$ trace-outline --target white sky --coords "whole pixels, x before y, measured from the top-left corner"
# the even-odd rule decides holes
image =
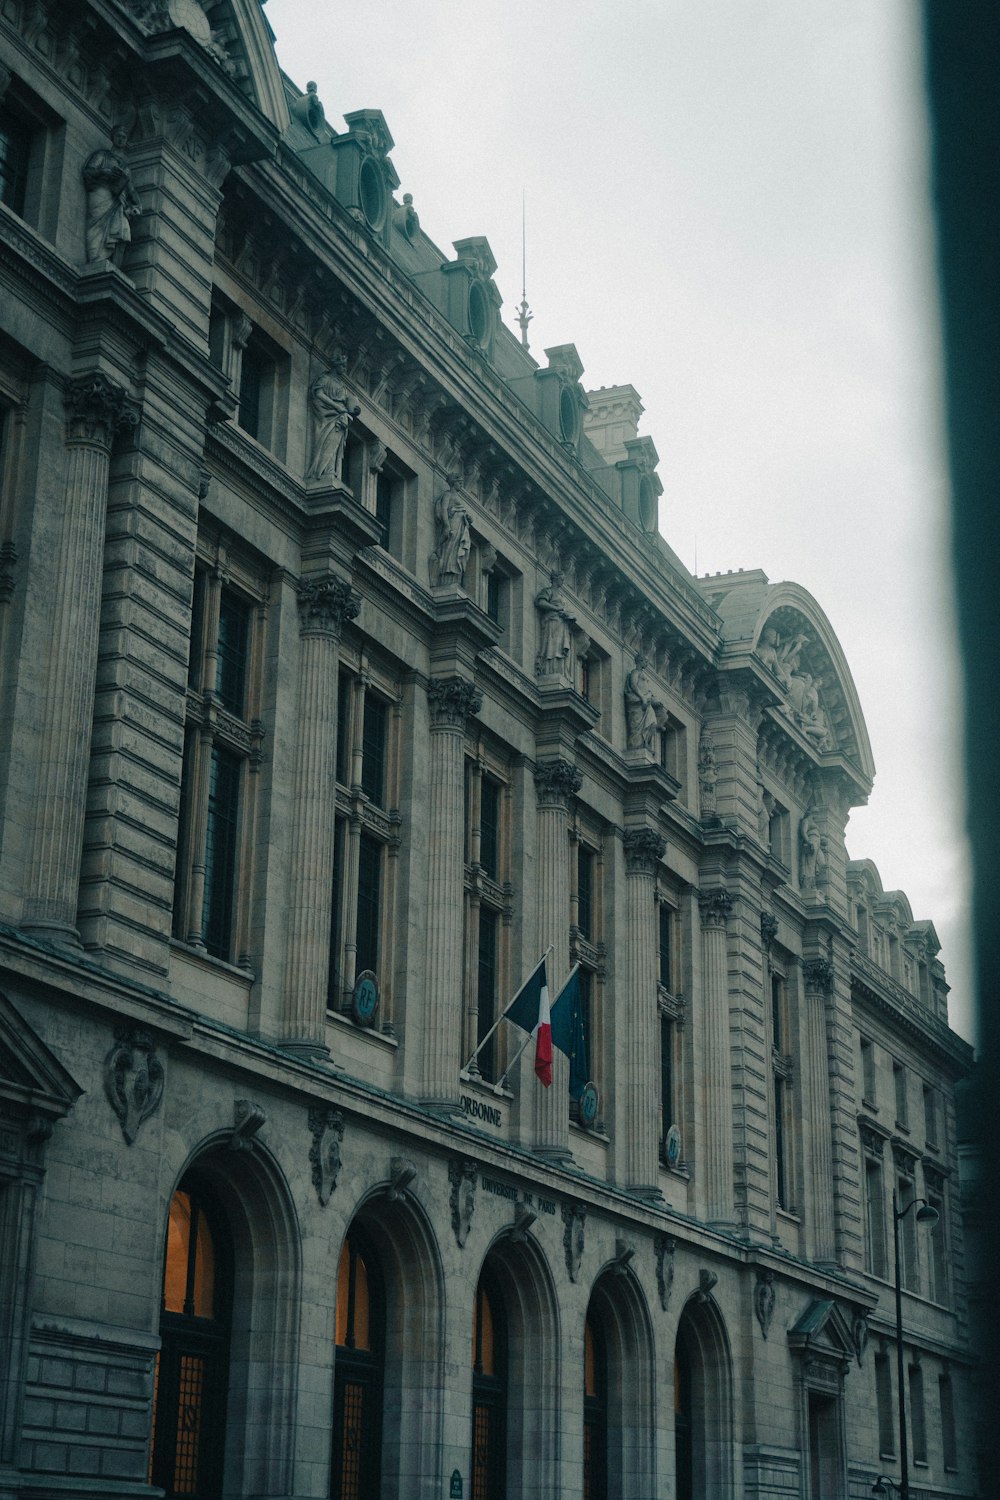
[[[973,1036],[966,916],[969,884],[958,744],[959,693],[953,632],[937,340],[917,6],[910,0],[578,0],[369,0],[368,6],[303,6],[300,0],[268,0],[281,65],[302,87],[313,78],[334,128],[355,108],[381,108],[397,144],[391,157],[426,231],[448,256],[455,239],[485,234],[497,259],[504,318],[513,327],[521,294],[521,200],[525,192],[531,352],[572,341],[585,365],[585,387],[631,382],[646,406],[640,426],[660,452],[661,530],[689,568],[702,572],[762,566],[772,582],[793,578],[812,592],[836,629],[855,678],[879,773],[869,806],[851,815],[848,852],[875,860],[886,888],[906,890],[916,919],[934,920],[951,986],[951,1024]]]

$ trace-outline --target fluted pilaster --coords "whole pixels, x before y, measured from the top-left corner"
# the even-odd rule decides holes
[[[705,1134],[699,1154],[705,1185],[705,1214],[709,1221],[732,1222],[734,1215],[732,1086],[730,1049],[727,942],[727,922],[733,901],[727,891],[721,888],[699,893],[702,934],[704,1048]]]
[[[35,831],[23,925],[74,941],[100,623],[100,607],[110,450],[116,433],[138,423],[138,409],[122,388],[99,372],[71,380],[66,386],[67,454],[63,508],[53,580],[52,634],[44,697],[42,752],[33,817]]]
[[[811,959],[802,964],[805,987],[805,1048],[804,1107],[809,1129],[809,1159],[805,1176],[814,1189],[811,1207],[812,1235],[812,1256],[815,1261],[836,1265],[836,1250],[832,1185],[833,1172],[826,1014],[827,997],[833,978],[833,967],[828,959]]]
[[[312,1054],[326,1052],[324,1040],[328,982],[331,896],[334,875],[335,777],[339,643],[343,623],[358,616],[360,601],[345,580],[330,575],[303,584],[299,591],[300,630],[299,703],[290,858],[289,907],[285,993],[285,1044]]]
[[[577,768],[561,758],[539,762],[534,770],[537,800],[537,831],[539,943],[542,951],[552,947],[546,965],[550,996],[553,1002],[569,970],[570,869],[567,819],[569,804],[583,782]],[[568,1154],[568,1066],[561,1052],[554,1053],[552,1087],[533,1089],[533,1143],[536,1150],[558,1155]]]
[[[620,1175],[626,1186],[651,1194],[657,1192],[658,1156],[657,1019],[657,919],[655,899],[655,874],[666,847],[664,838],[651,828],[627,829],[623,838],[626,869],[626,924],[623,973],[624,987],[619,993],[616,1033],[624,1037],[624,1074],[618,1084],[624,1083],[626,1104],[618,1119],[625,1138],[615,1143]]]
[[[466,720],[480,710],[481,696],[473,684],[457,676],[432,680],[427,688],[431,721],[427,906],[427,959],[422,1094],[429,1101],[455,1103],[461,1065],[463,948],[464,818],[464,737]]]

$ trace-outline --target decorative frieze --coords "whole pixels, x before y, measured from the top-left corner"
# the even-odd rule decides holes
[[[451,1186],[450,1197],[451,1225],[459,1248],[463,1248],[470,1231],[476,1204],[477,1166],[473,1159],[451,1159],[448,1166],[449,1181]]]
[[[327,1107],[315,1107],[309,1110],[308,1121],[312,1139],[309,1152],[311,1177],[320,1205],[325,1206],[336,1189],[342,1158],[341,1150],[344,1132],[344,1116],[340,1110]]]
[[[585,1233],[586,1211],[583,1205],[579,1203],[563,1202],[561,1211],[564,1225],[563,1242],[567,1270],[571,1281],[575,1283],[579,1275],[585,1243]]]
[[[114,1032],[114,1044],[104,1059],[104,1084],[106,1095],[119,1121],[127,1145],[133,1144],[143,1123],[157,1111],[162,1099],[164,1087],[164,1070],[156,1054],[154,1039],[143,1030],[120,1026]]]

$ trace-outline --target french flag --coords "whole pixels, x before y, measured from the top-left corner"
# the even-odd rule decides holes
[[[543,958],[505,1012],[505,1017],[535,1038],[535,1055],[534,1072],[544,1087],[550,1087],[552,1082],[552,1041],[550,1007],[546,973],[546,964]]]

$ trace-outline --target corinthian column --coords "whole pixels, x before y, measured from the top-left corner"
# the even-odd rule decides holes
[[[626,869],[626,923],[623,972],[624,990],[619,992],[615,1032],[623,1038],[623,1068],[616,1081],[625,1094],[625,1108],[619,1112],[616,1156],[620,1181],[647,1196],[658,1196],[658,1105],[657,1068],[659,1053],[657,1030],[657,962],[658,940],[655,895],[655,872],[666,846],[664,838],[652,828],[634,828],[625,831],[624,846]]]
[[[467,718],[479,711],[482,699],[474,685],[458,676],[432,679],[427,689],[431,717],[426,949],[427,956],[424,1027],[422,1095],[427,1101],[456,1106],[461,1057],[463,993],[464,809],[464,737]]]
[[[817,1262],[836,1265],[836,1251],[833,1202],[833,1168],[826,1016],[827,997],[833,978],[833,966],[828,958],[806,960],[803,965],[805,992],[805,1020],[804,1115],[807,1120],[810,1158],[804,1180],[812,1185],[811,1219],[813,1228],[812,1258]]]
[[[61,523],[52,575],[52,624],[42,715],[43,729],[35,806],[33,810],[34,838],[23,922],[26,929],[47,931],[54,938],[77,943],[76,917],[100,623],[100,607],[110,450],[117,431],[137,425],[139,409],[122,388],[100,372],[71,379],[66,386],[67,454]]]
[[[553,1002],[569,970],[570,881],[567,817],[569,802],[582,785],[582,777],[576,767],[561,759],[540,761],[535,768],[537,804],[536,843],[538,878],[536,893],[541,951],[551,947],[547,963],[547,976],[550,998]],[[552,1087],[534,1086],[533,1139],[535,1151],[554,1156],[568,1156],[568,1063],[560,1051],[554,1051]]]
[[[705,1216],[709,1222],[732,1223],[734,1216],[732,1085],[731,1078],[727,944],[727,921],[733,901],[724,888],[700,892],[699,903],[702,925],[703,1035],[705,1108],[704,1121],[705,1132],[699,1153],[705,1185]]]
[[[335,779],[339,645],[342,624],[357,617],[361,601],[347,582],[331,574],[302,584],[299,591],[300,645],[298,719],[290,859],[289,920],[287,938],[284,1027],[287,1046],[308,1054],[324,1054],[329,962],[330,918],[334,871]]]

